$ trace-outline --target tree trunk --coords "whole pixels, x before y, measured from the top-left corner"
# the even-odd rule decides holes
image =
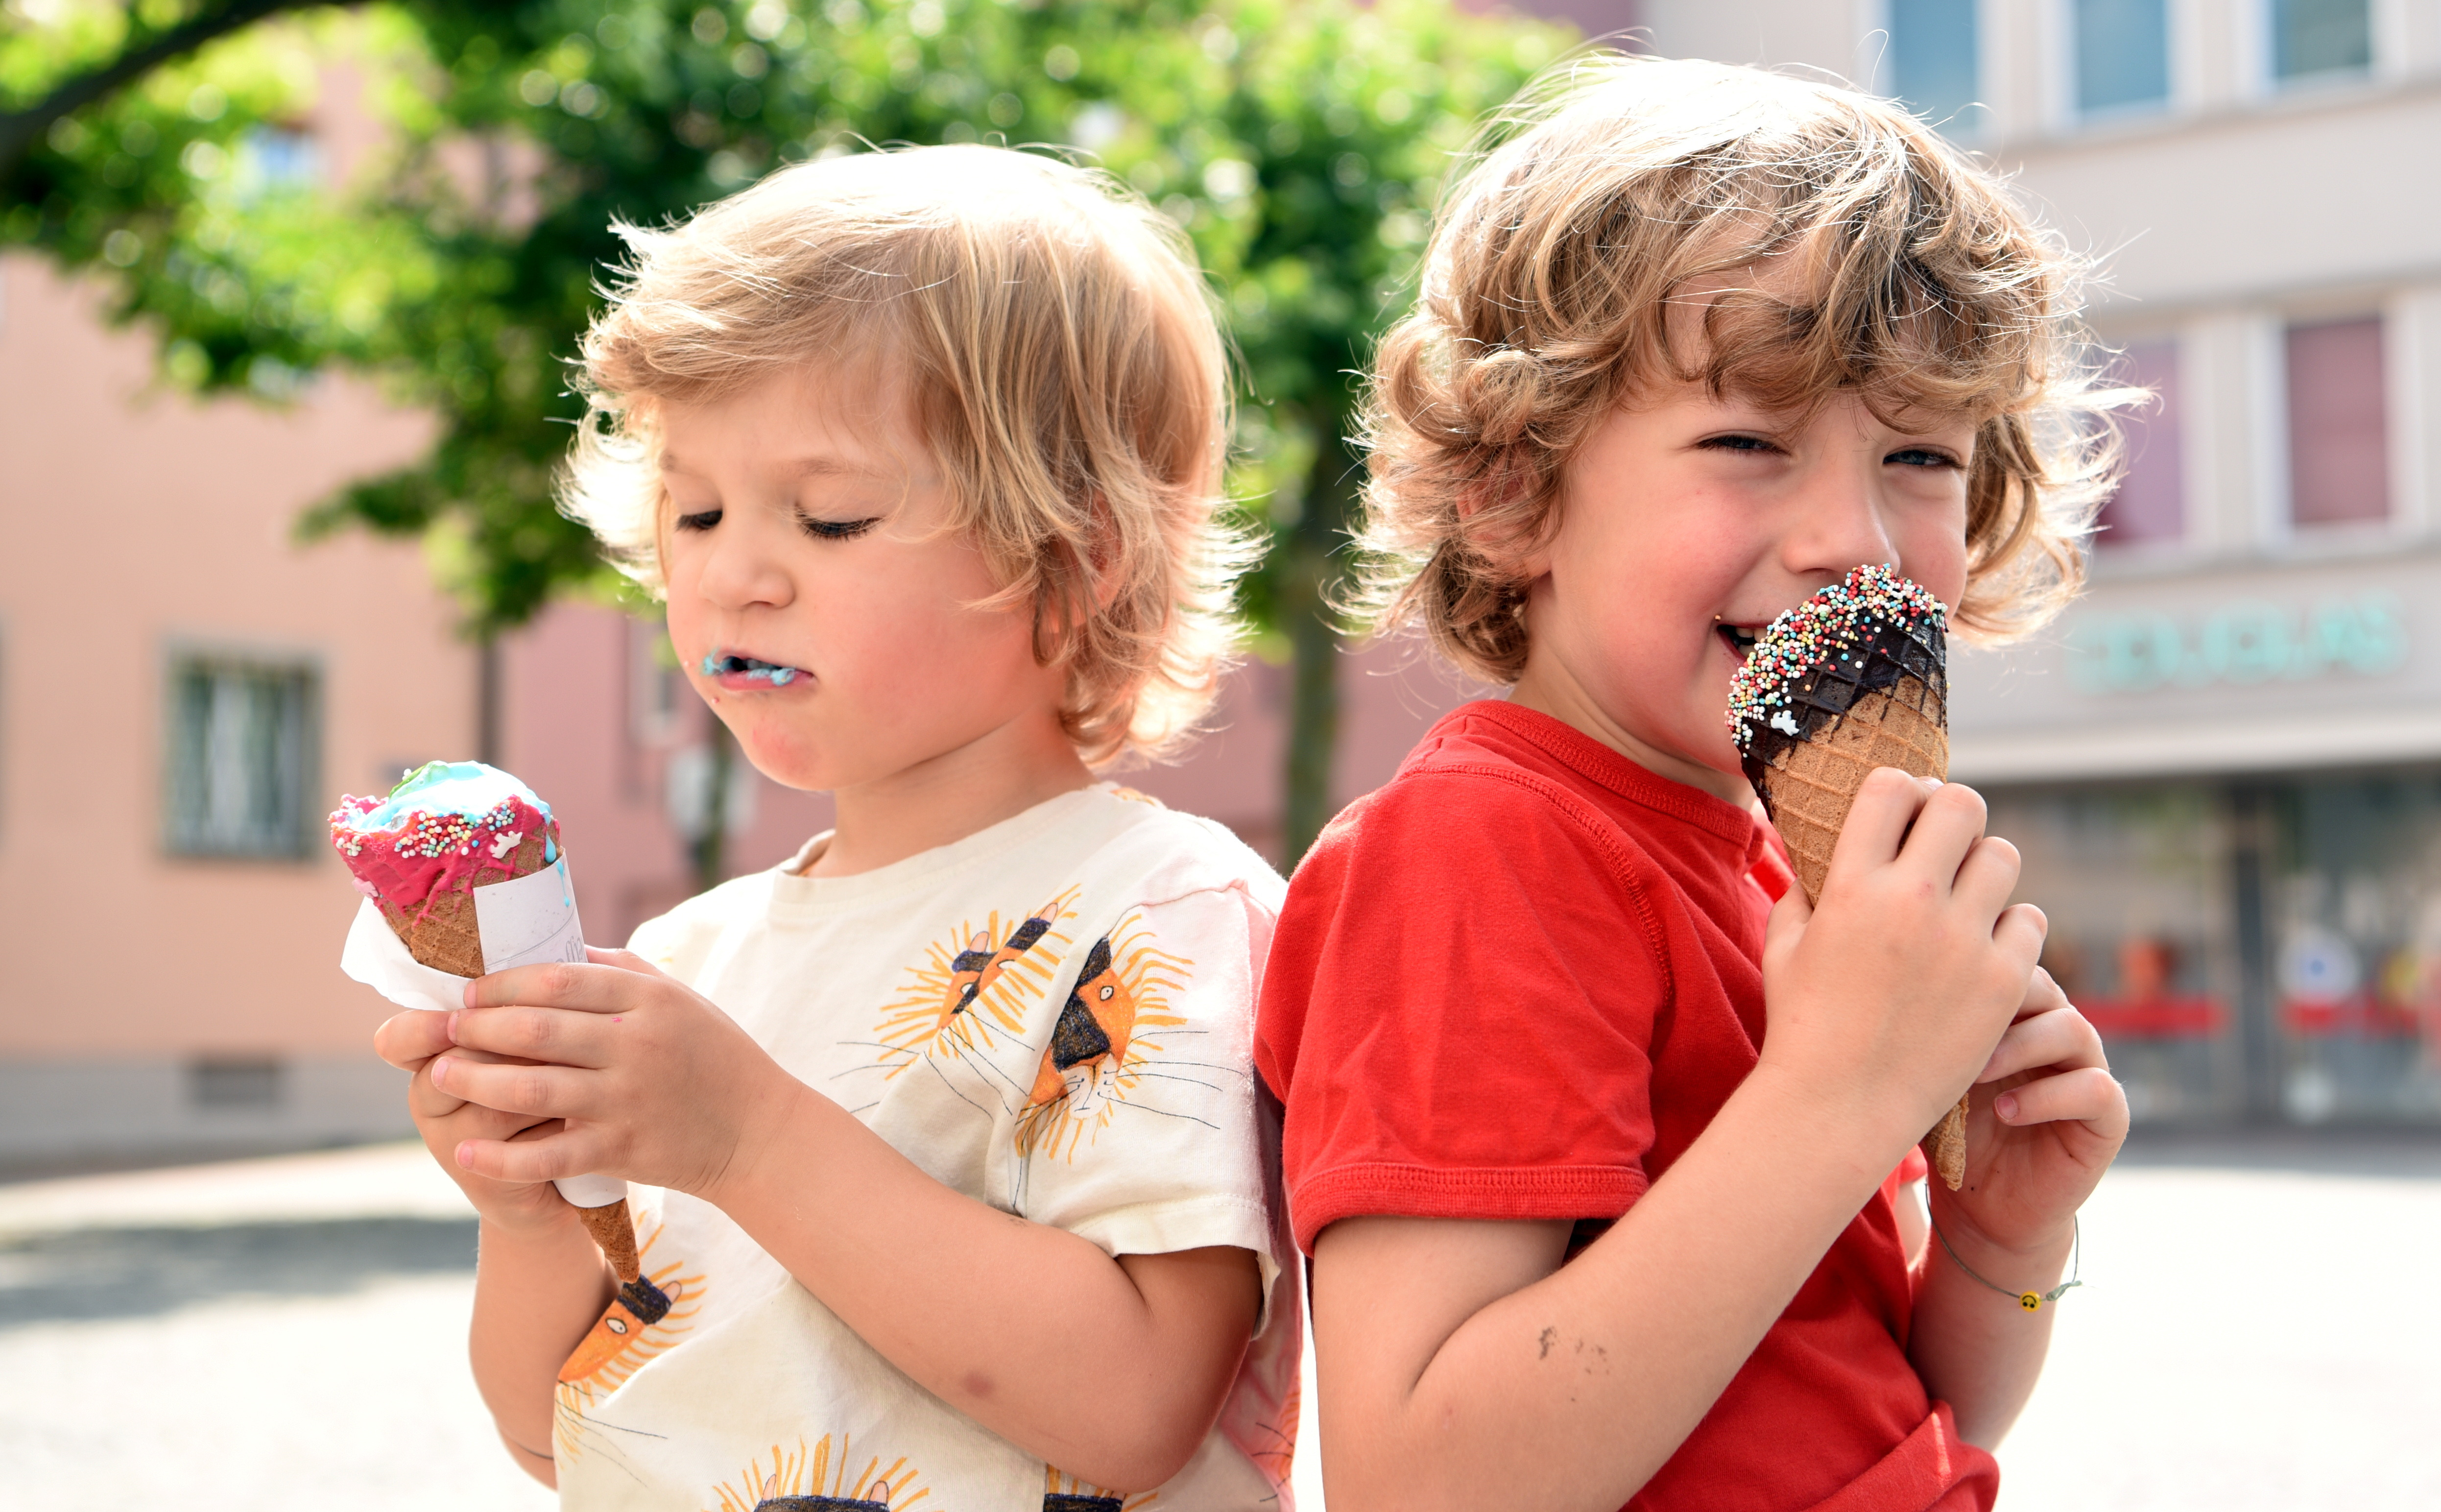
[[[709,760],[702,831],[691,847],[696,892],[707,891],[726,879],[726,843],[729,828],[729,801],[732,774],[737,754],[734,739],[725,723],[715,716],[708,718]]]
[[[1334,598],[1344,578],[1347,527],[1353,513],[1364,464],[1345,441],[1351,416],[1336,412],[1319,429],[1323,438],[1307,481],[1301,514],[1288,535],[1277,613],[1293,653],[1287,765],[1282,865],[1292,871],[1335,812],[1329,789],[1339,732],[1340,639]]]

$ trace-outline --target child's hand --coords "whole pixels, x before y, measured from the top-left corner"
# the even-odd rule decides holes
[[[453,1152],[463,1169],[497,1180],[526,1182],[594,1171],[708,1197],[725,1175],[753,1152],[803,1088],[715,1005],[628,952],[594,949],[587,965],[528,965],[477,979],[467,991],[468,1009],[448,1017],[454,1048],[435,1058],[430,1073],[437,1088],[516,1121],[558,1120],[563,1125],[537,1139],[469,1136]]]
[[[432,1156],[460,1186],[483,1218],[508,1228],[525,1228],[565,1221],[570,1211],[548,1181],[502,1181],[479,1175],[459,1164],[454,1152],[468,1140],[532,1142],[557,1132],[556,1123],[499,1112],[441,1090],[432,1084],[430,1066],[436,1056],[451,1048],[447,1014],[412,1009],[393,1016],[375,1032],[375,1049],[388,1063],[412,1073],[408,1109]],[[511,1064],[498,1057],[474,1052],[487,1061]]]
[[[2131,1119],[2124,1090],[2108,1071],[2100,1035],[2072,1005],[2048,973],[2036,968],[2016,1017],[1979,1076],[1968,1121],[1966,1179],[1955,1195],[1934,1182],[1945,1229],[1953,1213],[1980,1237],[2006,1250],[2033,1251],[2055,1245],[2125,1142]]]
[[[1889,1148],[1862,1152],[1885,1168],[1940,1118],[1992,1053],[2026,996],[2046,929],[2039,911],[2007,903],[2020,869],[2014,847],[1983,835],[1984,804],[1970,788],[1923,782],[1888,767],[1870,774],[1848,817],[1817,909],[1793,885],[1773,912],[1763,956],[1769,1026],[1758,1071],[1791,1078],[1832,1128],[1849,1128]]]

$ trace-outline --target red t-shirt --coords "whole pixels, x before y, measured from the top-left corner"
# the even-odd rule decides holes
[[[1296,873],[1266,967],[1257,1064],[1286,1108],[1283,1155],[1292,1222],[1301,1249],[1333,1220],[1360,1215],[1613,1221],[1689,1146],[1755,1064],[1765,1023],[1760,958],[1767,911],[1791,876],[1767,827],[1741,808],[1655,776],[1554,719],[1500,702],[1456,710],[1434,728],[1385,787],[1352,805],[1325,833]],[[1628,1506],[1636,1511],[1915,1512],[1990,1507],[1998,1480],[1991,1456],[1959,1439],[1946,1406],[1931,1403],[1905,1351],[1912,1293],[1887,1185],[1841,1234],[1695,1431]]]

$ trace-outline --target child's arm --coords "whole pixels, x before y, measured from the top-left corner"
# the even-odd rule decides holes
[[[1607,1512],[1630,1499],[1680,1446],[1879,1182],[1985,1058],[2023,998],[2043,931],[2034,909],[2003,908],[2017,874],[2014,850],[1981,837],[1981,801],[1961,787],[1927,791],[1898,773],[1875,773],[1852,814],[1818,916],[1793,891],[1777,911],[1763,959],[1770,1028],[1759,1065],[1689,1149],[1605,1235],[1563,1269],[1566,1224],[1352,1218],[1325,1229],[1315,1251],[1315,1319],[1329,1491],[1341,1510],[1518,1504]]]
[[[1118,1491],[1147,1490],[1176,1474],[1207,1434],[1251,1336],[1261,1302],[1255,1256],[1228,1248],[1112,1257],[1086,1238],[1002,1212],[942,1185],[836,1104],[792,1078],[716,1007],[631,955],[595,951],[596,965],[526,967],[479,980],[470,996],[487,1008],[454,1016],[457,1044],[551,1065],[504,1065],[451,1053],[434,1063],[434,1080],[451,1094],[515,1110],[514,1119],[569,1118],[569,1130],[541,1143],[469,1138],[455,1153],[466,1169],[522,1182],[592,1168],[690,1193],[722,1209],[857,1333],[914,1379],[993,1431],[1068,1472]],[[1079,1341],[1092,1340],[1094,1369],[1076,1369]]]
[[[467,1139],[533,1140],[556,1132],[555,1126],[469,1104],[432,1086],[428,1063],[450,1046],[445,1014],[411,1011],[395,1016],[376,1033],[376,1050],[390,1063],[411,1072],[409,1110],[434,1157],[460,1185],[480,1215],[477,1287],[469,1346],[473,1373],[502,1439],[520,1467],[545,1485],[556,1485],[552,1448],[552,1395],[557,1372],[613,1295],[613,1278],[575,1213],[545,1181],[498,1181],[466,1171],[453,1156]]]
[[[1962,1438],[1987,1449],[1998,1446],[2034,1388],[2048,1347],[2055,1309],[2049,1303],[2032,1313],[2001,1291],[2048,1293],[2064,1276],[2073,1242],[2073,1214],[2115,1156],[2129,1128],[2125,1092],[2108,1072],[2100,1035],[2069,1002],[2047,973],[2037,970],[2022,1009],[1978,1079],[1992,1094],[1977,1097],[1969,1126],[1970,1181],[1956,1194],[1936,1183],[1931,1190],[1932,1218],[1941,1234],[1926,1246],[1909,1336],[1910,1357],[1930,1394],[1951,1404]]]

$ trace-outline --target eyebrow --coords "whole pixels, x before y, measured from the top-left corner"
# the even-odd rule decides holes
[[[792,479],[814,477],[845,477],[886,482],[892,475],[882,468],[854,462],[829,454],[814,454],[786,461],[780,467],[781,476]],[[664,451],[659,458],[659,468],[663,474],[694,472],[691,465],[674,452]]]

